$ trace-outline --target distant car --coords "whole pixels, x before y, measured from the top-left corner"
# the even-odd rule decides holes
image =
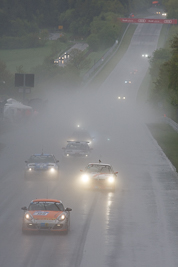
[[[74,131],[71,137],[71,141],[83,141],[88,142],[88,143],[90,146],[94,138],[93,137],[92,138],[90,134],[87,130],[79,129],[81,128],[77,129],[78,130]]]
[[[121,100],[126,100],[126,97],[121,95],[122,96],[118,96],[118,99]]]
[[[159,11],[157,11],[156,14],[161,14],[161,12]]]
[[[54,64],[58,64],[59,62],[59,60],[54,60]]]
[[[41,231],[62,232],[66,234],[67,234],[70,228],[70,214],[71,208],[67,208],[65,209],[61,201],[60,200],[52,199],[36,199],[31,201],[30,205],[28,207],[24,207],[20,208],[25,211],[24,212],[22,227],[22,232],[25,233]]]
[[[132,12],[129,16],[129,18],[134,18],[134,14]]]
[[[133,75],[137,74],[138,70],[136,69],[134,69],[134,70],[129,73]]]
[[[91,150],[91,149],[88,144],[88,142],[72,141],[68,141],[68,142],[67,146],[63,148],[64,152],[63,153],[64,157],[69,157],[67,158],[74,157],[81,157],[85,158],[90,156]]]
[[[131,80],[125,80],[125,84],[131,84]]]
[[[167,16],[167,13],[162,13],[162,16]]]
[[[150,56],[147,54],[142,54],[143,59],[144,58],[148,58]]]
[[[32,177],[36,177],[40,175],[40,176],[55,177],[55,178],[59,177],[59,164],[58,166],[59,160],[56,160],[55,156],[51,154],[45,154],[41,153],[43,154],[35,154],[31,156],[30,157],[29,159],[25,161],[26,165],[25,176],[25,178]]]
[[[82,172],[81,181],[85,186],[93,188],[110,189],[114,190],[116,185],[117,173],[119,172],[115,172],[110,164],[98,163],[89,163],[86,167],[84,171],[82,169],[81,172]]]

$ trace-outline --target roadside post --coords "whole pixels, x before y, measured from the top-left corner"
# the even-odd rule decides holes
[[[15,73],[15,87],[18,87],[19,88],[19,92],[22,92],[23,94],[23,104],[25,101],[26,93],[30,93],[31,92],[31,88],[34,87],[34,74],[27,74]]]

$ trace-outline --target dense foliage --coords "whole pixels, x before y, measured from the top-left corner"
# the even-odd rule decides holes
[[[128,15],[130,11],[131,12],[148,7],[151,2],[150,0],[81,0],[19,0],[0,0],[0,37],[7,36],[14,36],[19,37],[26,34],[39,32],[39,29],[46,28],[56,28],[57,30],[58,25],[63,25],[65,30],[71,31],[76,34],[87,35],[90,33],[90,24],[93,20],[93,18],[99,16],[103,12],[113,12],[116,14]]]
[[[0,49],[11,49],[32,48],[42,46],[46,43],[49,38],[49,33],[58,30],[58,26],[63,26],[63,32],[71,35],[73,39],[79,37],[87,40],[91,50],[96,51],[100,48],[105,49],[113,44],[120,35],[122,31],[120,21],[116,18],[123,16],[129,16],[130,13],[144,10],[151,5],[152,0],[0,0]],[[36,83],[44,81],[44,83],[48,82],[50,87],[53,80],[58,78],[60,85],[66,82],[77,85],[80,81],[80,68],[85,68],[88,64],[84,54],[78,54],[74,53],[71,61],[65,68],[54,66],[53,61],[57,53],[61,52],[58,44],[58,40],[54,41],[51,55],[46,58],[42,65],[37,66],[32,72],[35,73]],[[3,93],[5,89],[14,87],[11,75],[8,71],[4,62],[0,62],[0,68],[2,68],[0,80],[0,92]],[[66,42],[66,34],[59,41]],[[7,81],[9,81],[9,85],[7,86]],[[21,72],[20,68],[17,72]]]
[[[167,18],[176,19],[178,19],[178,1],[176,0],[162,0],[163,3],[166,9],[167,13]]]
[[[178,55],[178,34],[172,38],[172,39],[168,48],[164,48],[156,50],[153,54],[153,56],[150,61],[150,72],[152,79],[153,84],[151,92],[151,96],[152,102],[156,104],[159,107],[164,107],[164,110],[170,106],[174,107],[174,111],[176,112],[178,107]],[[177,119],[176,116],[175,119]]]
[[[177,76],[178,70],[178,37],[177,26],[172,26],[170,29],[171,40],[169,44],[165,49],[156,50],[150,63],[151,63],[150,73],[152,78],[153,84],[151,92],[151,97],[153,101],[159,106],[159,104],[165,107],[171,105],[177,113],[178,103],[178,74]],[[162,4],[163,4],[167,13],[167,18],[174,19],[178,19],[178,0],[162,0]]]

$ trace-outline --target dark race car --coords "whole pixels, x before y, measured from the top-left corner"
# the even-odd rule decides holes
[[[87,131],[79,128],[78,130],[77,128],[77,130],[73,132],[71,139],[71,141],[79,141],[88,142],[89,145],[91,145],[94,139],[95,138],[91,137],[90,133]]]
[[[89,157],[91,152],[92,148],[89,147],[88,142],[72,141],[68,141],[68,142],[67,146],[63,148],[64,151],[63,156],[67,158],[72,158],[76,157],[76,158],[78,157],[85,158]]]
[[[26,165],[25,176],[25,178],[32,177],[37,177],[41,176],[43,177],[45,176],[50,178],[55,177],[53,178],[58,178],[59,176],[59,164],[58,166],[59,160],[56,160],[55,156],[51,154],[45,154],[41,153],[43,154],[35,154],[30,157],[26,162],[25,160]]]

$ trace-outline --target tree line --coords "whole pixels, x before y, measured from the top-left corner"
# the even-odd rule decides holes
[[[150,73],[152,81],[151,85],[150,98],[152,104],[162,111],[163,111],[177,121],[178,121],[178,74],[177,76],[178,70],[178,31],[177,26],[167,26],[170,27],[169,32],[169,38],[164,47],[156,50],[150,60]],[[168,19],[178,19],[178,0],[161,0],[167,14]]]
[[[0,49],[29,48],[43,46],[48,39],[48,33],[57,29],[59,25],[63,25],[64,33],[68,33],[74,37],[81,37],[87,41],[92,51],[96,51],[101,48],[105,49],[113,44],[122,32],[121,22],[116,18],[123,16],[125,17],[132,13],[145,10],[151,5],[152,1],[148,0],[49,0],[0,0]],[[49,83],[49,88],[52,82],[58,80],[61,84],[70,83],[72,80],[72,85],[80,83],[80,69],[88,66],[89,62],[86,61],[84,53],[78,54],[74,54],[72,59],[68,65],[64,68],[60,68],[53,64],[54,53],[56,53],[56,47],[59,53],[59,42],[65,42],[65,35],[54,42],[54,50],[53,55],[51,55],[44,60],[43,64],[32,70],[38,82]],[[12,93],[14,90],[13,85],[14,79],[7,69],[5,63],[0,61],[0,93]],[[17,70],[20,74],[23,70]]]
[[[128,16],[130,12],[133,12],[147,8],[151,4],[151,0],[49,0],[0,0],[0,48],[9,48],[32,47],[36,47],[44,44],[39,37],[40,30],[47,29],[54,30],[60,25],[62,25],[65,31],[77,36],[88,37],[91,33],[93,38],[94,31],[92,23],[96,25],[98,16],[99,23],[107,27],[115,27],[116,22],[113,15],[113,19],[115,24],[111,26],[107,25],[110,23],[105,23],[102,21],[106,21],[106,16],[101,15],[107,13],[112,13],[116,16]],[[98,38],[102,35],[101,31]],[[111,23],[111,17],[109,20]],[[117,28],[113,30],[118,30]]]
[[[173,28],[176,32],[166,46],[163,48],[158,49],[154,51],[153,55],[150,60],[150,73],[152,81],[151,85],[150,98],[151,102],[154,106],[162,111],[175,120],[178,121],[178,113],[177,115],[178,109],[178,33],[177,29]]]

